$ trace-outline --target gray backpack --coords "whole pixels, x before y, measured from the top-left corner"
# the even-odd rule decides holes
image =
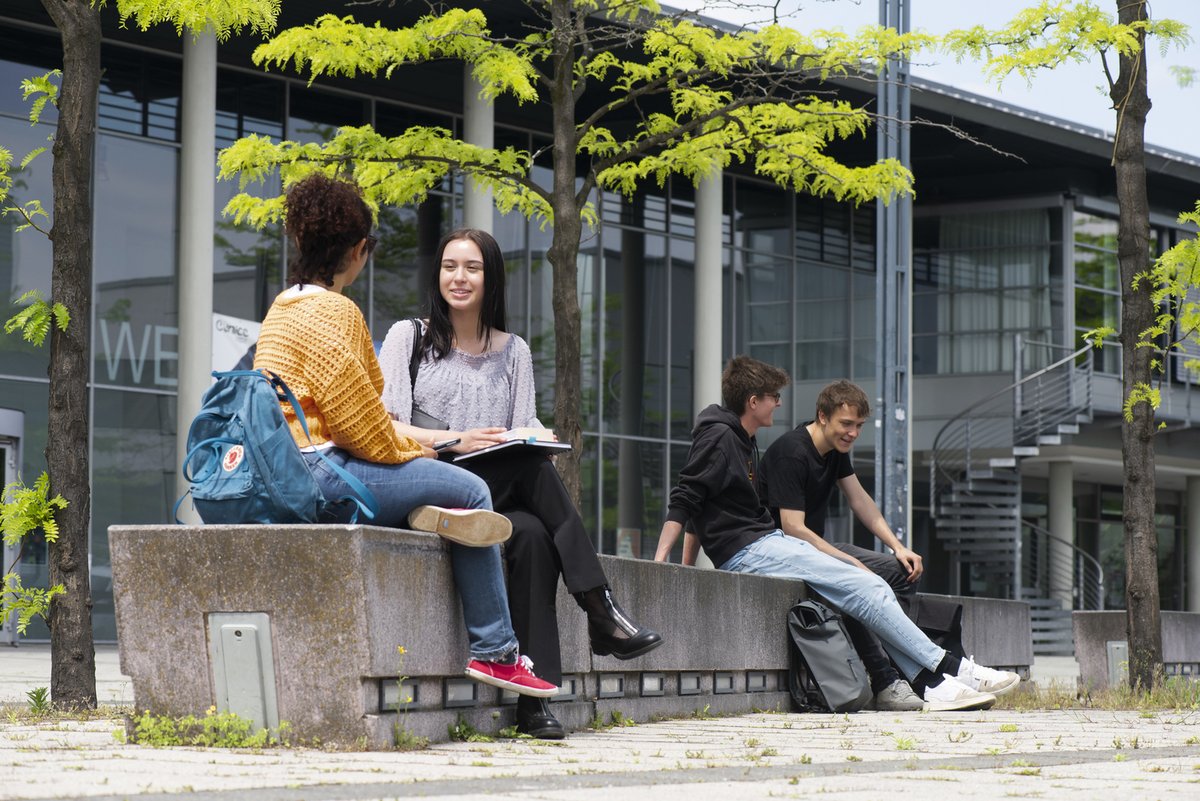
[[[789,691],[797,710],[817,712],[853,712],[865,708],[873,697],[866,670],[846,631],[839,614],[818,601],[804,600],[796,603],[788,612],[787,623],[789,638]]]

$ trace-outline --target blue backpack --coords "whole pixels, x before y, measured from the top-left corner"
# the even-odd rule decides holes
[[[186,456],[181,467],[197,512],[206,524],[283,524],[319,522],[330,505],[311,474],[307,462],[295,442],[280,406],[284,400],[290,403],[307,437],[309,433],[302,407],[281,378],[267,371],[238,370],[212,373],[216,381],[204,394],[200,410],[189,428]],[[356,522],[360,511],[369,521],[379,512],[375,497],[363,483],[316,450],[317,455],[348,484],[358,497],[347,496],[336,501],[352,501],[356,507],[350,522]],[[177,524],[179,507],[187,493],[175,505]]]

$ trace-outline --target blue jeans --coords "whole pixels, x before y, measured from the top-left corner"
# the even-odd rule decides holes
[[[776,530],[742,549],[720,567],[724,570],[803,580],[831,603],[862,623],[888,646],[888,651],[909,680],[913,680],[922,668],[934,671],[946,653],[931,641],[903,612],[890,586],[880,577],[820,551],[809,543]]]
[[[337,447],[324,451],[324,455],[363,482],[372,492],[379,503],[379,514],[369,524],[397,528],[408,528],[407,516],[415,507],[428,504],[452,508],[492,509],[490,492],[484,481],[466,470],[432,459],[420,458],[401,464],[383,464],[358,459]],[[493,661],[517,648],[508,607],[499,546],[476,548],[450,542],[449,546],[453,573],[460,597],[471,657],[484,661]],[[353,494],[347,484],[314,453],[305,453],[312,475],[329,501]]]

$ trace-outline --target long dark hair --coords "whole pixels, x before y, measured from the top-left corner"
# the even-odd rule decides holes
[[[427,287],[428,327],[422,341],[422,350],[430,350],[435,360],[443,358],[450,353],[453,342],[453,329],[446,300],[441,295],[439,278],[444,251],[452,241],[469,240],[478,246],[483,257],[484,271],[484,293],[479,322],[479,334],[486,335],[485,348],[490,347],[490,330],[506,331],[505,266],[502,251],[492,235],[480,229],[461,228],[444,235],[436,250]]]
[[[346,251],[371,233],[372,215],[356,184],[330,178],[315,172],[292,186],[286,196],[285,229],[293,244],[290,262],[289,283],[330,285],[336,273],[341,272]]]

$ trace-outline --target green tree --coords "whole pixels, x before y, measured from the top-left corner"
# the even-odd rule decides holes
[[[64,589],[51,600],[47,620],[50,628],[52,657],[51,692],[56,707],[81,708],[96,706],[95,666],[87,553],[90,513],[87,380],[90,337],[93,219],[90,193],[101,66],[101,10],[107,0],[41,0],[62,38],[63,63],[56,101],[59,115],[51,149],[53,198],[48,235],[52,243],[51,308],[62,307],[77,324],[50,328],[50,401],[46,455],[49,483],[46,492],[67,502],[57,513],[58,535],[50,547],[50,584]],[[274,28],[281,0],[114,0],[122,22],[132,21],[143,30],[165,21],[192,35],[211,28],[220,40],[246,28],[265,34]],[[11,153],[0,151],[0,192],[4,191]]]
[[[554,226],[547,256],[552,266],[555,331],[555,430],[576,449],[558,463],[570,492],[578,500],[581,433],[581,321],[577,295],[577,258],[584,229],[596,216],[590,200],[598,188],[631,195],[643,181],[665,182],[672,174],[697,183],[716,168],[740,162],[789,189],[853,201],[884,200],[911,191],[911,174],[895,161],[849,165],[838,162],[825,148],[833,141],[866,133],[874,118],[866,108],[838,99],[824,79],[860,73],[894,57],[906,58],[933,41],[924,35],[871,27],[852,35],[830,31],[811,36],[776,24],[758,30],[722,31],[692,19],[663,16],[655,0],[525,0],[526,18],[509,31],[494,30],[482,9],[449,9],[399,29],[358,24],[350,17],[324,16],[311,25],[284,30],[254,52],[255,63],[271,68],[291,67],[310,78],[367,75],[402,81],[404,65],[441,60],[464,62],[488,100],[504,96],[538,107],[548,115],[549,152],[481,148],[457,139],[441,128],[414,127],[397,137],[384,137],[368,126],[343,128],[326,144],[277,143],[256,135],[235,143],[220,155],[221,177],[239,176],[244,184],[280,171],[285,187],[315,169],[344,172],[360,184],[371,202],[383,205],[417,202],[450,172],[463,173],[493,192],[498,207]],[[280,217],[282,199],[261,200],[241,194],[226,209],[258,226]],[[541,183],[532,170],[534,163],[552,168]]]
[[[1154,413],[1157,395],[1150,391],[1155,348],[1143,346],[1146,332],[1153,329],[1158,318],[1151,281],[1138,279],[1149,269],[1149,207],[1146,188],[1144,123],[1150,110],[1146,62],[1143,56],[1148,36],[1166,45],[1188,43],[1187,27],[1173,20],[1151,20],[1147,0],[1117,0],[1115,17],[1092,2],[1044,2],[1020,12],[1006,27],[996,31],[979,27],[950,33],[945,41],[952,52],[983,60],[997,84],[1013,73],[1032,81],[1037,72],[1069,62],[1087,62],[1098,58],[1104,72],[1116,120],[1113,156],[1119,210],[1118,233],[1118,260],[1122,295],[1120,333],[1126,424],[1122,428],[1122,452],[1124,477],[1123,512],[1125,543],[1127,628],[1131,686],[1153,688],[1161,671],[1162,655],[1155,507]]]

